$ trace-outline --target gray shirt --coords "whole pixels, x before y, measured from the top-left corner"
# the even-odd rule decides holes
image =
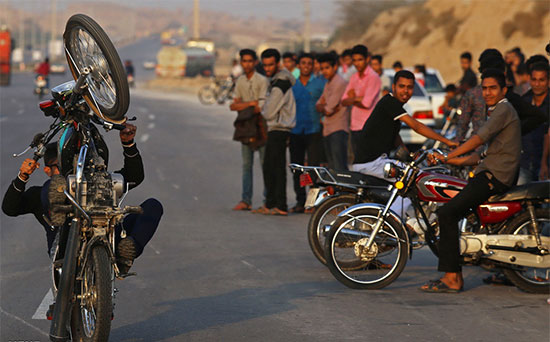
[[[510,187],[512,186],[516,177],[519,167],[521,156],[521,125],[516,111],[510,103],[504,99],[488,110],[489,115],[487,121],[479,130],[477,134],[483,141],[487,145],[486,156],[475,170],[476,175],[484,170],[491,172],[497,180]]]
[[[249,80],[245,74],[240,75],[236,82],[235,91],[235,98],[239,98],[243,102],[258,101],[260,109],[263,106],[266,98],[266,94],[268,87],[268,79],[255,71]]]

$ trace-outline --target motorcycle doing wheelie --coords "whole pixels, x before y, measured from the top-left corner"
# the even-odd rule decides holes
[[[143,212],[140,206],[120,207],[129,185],[125,183],[122,175],[107,172],[108,149],[96,125],[100,125],[106,130],[115,129],[122,130],[129,103],[129,92],[125,73],[117,53],[109,38],[97,23],[88,16],[77,14],[68,19],[63,37],[68,64],[75,80],[63,84],[52,89],[53,100],[41,102],[40,107],[46,116],[54,117],[54,121],[46,132],[37,134],[29,148],[36,148],[34,159],[39,160],[45,152],[45,146],[61,132],[57,145],[59,175],[53,176],[48,190],[49,214],[52,227],[58,227],[58,233],[51,252],[53,285],[55,303],[53,310],[50,337],[51,341],[108,341],[113,310],[114,283],[115,277],[125,277],[117,267],[115,253],[115,225],[121,221],[126,214]]]
[[[439,204],[447,202],[465,187],[466,181],[452,176],[423,171],[418,167],[431,151],[422,151],[414,161],[400,165],[389,163],[384,166],[385,176],[397,179],[391,187],[391,197],[385,205],[370,203],[356,205],[342,212],[334,223],[326,239],[325,252],[328,267],[335,278],[348,287],[358,289],[379,289],[391,284],[401,273],[412,250],[410,232],[400,217],[389,208],[398,196],[410,198],[426,240],[432,250],[437,255],[437,220],[429,219]],[[548,293],[550,289],[550,212],[540,205],[549,202],[549,180],[514,187],[504,194],[494,196],[471,212],[461,223],[460,252],[465,264],[490,268],[499,267],[514,285],[527,292]],[[382,268],[370,266],[377,259],[390,267]],[[362,265],[351,270],[344,267],[353,261]]]

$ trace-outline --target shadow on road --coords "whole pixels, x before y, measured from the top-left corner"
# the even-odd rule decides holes
[[[168,306],[167,310],[157,315],[138,322],[115,329],[111,333],[110,339],[120,341],[150,341],[152,336],[157,340],[162,340],[179,336],[186,333],[258,318],[292,310],[296,307],[292,301],[318,295],[341,292],[346,290],[336,288],[320,282],[303,282],[301,283],[285,284],[271,288],[248,288],[235,290],[221,295],[196,298],[189,298],[159,303],[158,306]]]

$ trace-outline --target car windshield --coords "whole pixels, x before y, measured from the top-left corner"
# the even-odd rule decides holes
[[[426,96],[420,88],[417,82],[415,81],[414,89],[413,91],[413,95],[411,96],[417,96],[424,97]],[[390,83],[393,84],[393,76],[389,76],[390,80]]]
[[[438,78],[435,74],[431,74],[427,73],[429,74],[425,74],[425,86],[424,86],[427,92],[430,93],[444,92],[444,89]]]

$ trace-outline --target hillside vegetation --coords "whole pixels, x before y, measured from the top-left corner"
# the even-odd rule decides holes
[[[550,39],[550,0],[470,0],[466,1],[430,0],[424,2],[414,2],[380,12],[361,36],[340,36],[331,46],[339,51],[356,43],[366,44],[371,52],[384,55],[384,63],[387,68],[396,60],[400,60],[404,65],[425,64],[429,67],[438,68],[447,82],[455,82],[462,76],[459,64],[459,55],[465,51],[471,51],[475,60],[474,67],[477,71],[477,58],[484,49],[489,47],[498,49],[503,52],[519,45],[527,57],[533,54],[544,54],[544,48]]]

